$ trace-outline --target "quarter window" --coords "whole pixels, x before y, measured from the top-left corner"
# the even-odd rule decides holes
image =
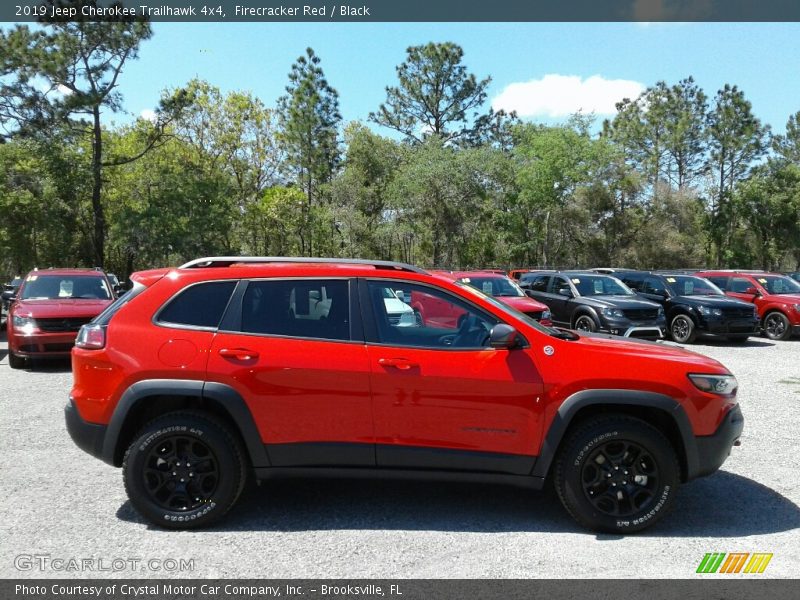
[[[275,280],[271,281],[251,281],[244,295],[242,307],[242,331],[259,334],[337,340],[351,340],[348,282],[344,280]]]
[[[231,295],[236,285],[236,281],[202,283],[188,287],[166,305],[160,312],[157,319],[159,323],[208,328],[217,328],[220,322]]]

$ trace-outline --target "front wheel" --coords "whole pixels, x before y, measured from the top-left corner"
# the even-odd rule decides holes
[[[622,415],[609,415],[593,419],[581,425],[570,434],[556,459],[554,481],[560,500],[572,517],[581,525],[592,530],[616,533],[636,532],[651,526],[664,516],[672,504],[679,481],[679,468],[677,456],[671,444],[659,430],[639,419]]]
[[[763,327],[765,333],[768,338],[772,340],[780,341],[788,339],[791,335],[791,328],[788,318],[783,314],[779,312],[771,312],[765,317]]]
[[[591,316],[587,315],[581,315],[576,319],[575,324],[575,329],[579,331],[591,332],[595,332],[597,330],[597,326],[594,320]]]
[[[697,336],[694,322],[689,316],[680,314],[676,316],[672,321],[670,327],[670,334],[673,340],[678,343],[693,343]]]
[[[133,506],[148,520],[161,527],[177,529],[185,529],[205,526],[224,515],[234,504],[240,495],[246,480],[244,452],[238,439],[226,425],[206,414],[191,412],[176,412],[164,415],[147,424],[137,435],[125,454],[122,467],[125,489]]]
[[[10,350],[8,356],[10,368],[15,370],[24,368],[26,364],[27,360],[25,357],[21,357],[14,354]]]

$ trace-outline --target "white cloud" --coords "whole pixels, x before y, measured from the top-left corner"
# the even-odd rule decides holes
[[[156,112],[150,109],[145,109],[140,112],[140,118],[152,122],[156,122]]]
[[[620,79],[606,79],[598,74],[585,79],[578,76],[571,76],[556,74],[547,74],[543,78],[510,84],[492,101],[493,110],[515,111],[521,117],[544,116],[554,118],[563,117],[579,112],[607,115],[616,113],[615,104],[625,98],[635,98],[645,89],[644,85],[636,81]]]

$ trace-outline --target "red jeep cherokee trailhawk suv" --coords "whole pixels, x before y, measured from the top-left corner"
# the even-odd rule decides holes
[[[679,483],[717,471],[739,438],[743,426],[734,377],[718,362],[676,347],[545,327],[466,284],[447,281],[410,265],[357,260],[223,257],[198,259],[178,268],[134,273],[134,288],[81,330],[73,354],[74,384],[66,411],[67,428],[78,447],[121,469],[131,503],[149,520],[161,526],[180,528],[206,525],[232,508],[250,475],[263,479],[292,475],[329,475],[477,479],[540,488],[550,476],[565,507],[580,524],[600,531],[633,532],[656,522],[672,503]],[[425,293],[467,314],[456,322],[400,323],[390,318],[386,303],[387,289],[406,298]]]
[[[14,301],[10,306],[7,322],[7,329],[9,352],[9,365],[14,369],[22,368],[28,358],[40,358],[68,356],[73,346],[77,333],[81,326],[89,322],[111,304],[114,298],[110,282],[102,271],[87,269],[48,269],[32,271],[25,277]]]

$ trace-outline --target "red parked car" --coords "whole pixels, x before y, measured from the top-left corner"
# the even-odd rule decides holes
[[[74,382],[65,411],[67,429],[78,447],[122,470],[125,488],[133,506],[152,523],[169,528],[201,527],[224,515],[235,504],[248,478],[266,479],[293,476],[432,478],[515,484],[539,490],[550,477],[565,507],[578,522],[592,529],[625,533],[643,529],[659,520],[673,503],[679,483],[716,472],[737,443],[743,427],[735,377],[718,361],[675,347],[548,328],[463,283],[434,276],[416,267],[392,262],[320,259],[218,257],[198,259],[179,267],[132,274],[135,287],[82,329],[72,353]],[[422,292],[467,314],[457,323],[397,323],[386,305],[387,289],[406,298]],[[326,311],[307,310],[319,298],[326,298]]]
[[[7,328],[9,355],[9,365],[14,369],[23,368],[29,358],[40,358],[68,356],[81,326],[89,322],[111,304],[114,298],[110,282],[102,271],[86,269],[48,269],[32,271],[25,277],[17,294],[9,309]]]
[[[505,275],[492,271],[431,271],[436,275],[453,281],[457,281],[471,286],[538,321],[544,325],[551,326],[552,322],[550,310],[546,305],[527,296],[517,283]],[[426,308],[424,303],[418,302],[419,310],[422,315]]]
[[[720,270],[697,272],[697,276],[707,278],[724,291],[729,296],[752,303],[756,306],[761,320],[761,327],[767,337],[773,340],[785,340],[793,335],[800,335],[800,283],[782,274],[752,271],[731,271]]]

